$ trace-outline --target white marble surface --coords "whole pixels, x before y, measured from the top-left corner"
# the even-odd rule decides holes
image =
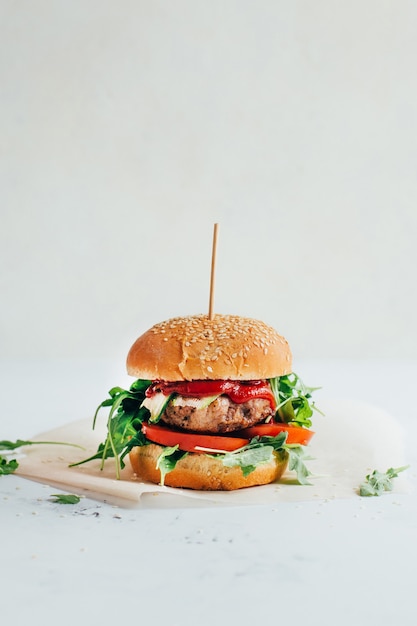
[[[415,626],[417,619],[414,597],[417,555],[417,501],[415,492],[387,494],[383,497],[236,507],[189,505],[185,509],[181,501],[165,503],[150,495],[141,507],[126,509],[84,499],[73,507],[50,503],[51,488],[13,476],[0,477],[0,516],[2,563],[1,619],[18,624],[34,621],[45,624],[112,624],[134,619],[143,624],[247,624],[268,622],[316,625],[322,624],[390,626],[394,623]],[[88,415],[113,384],[129,382],[122,369],[103,361],[3,362],[1,369],[1,438],[25,438],[52,427]],[[309,384],[322,384],[327,394],[336,397],[354,397],[389,411],[405,427],[409,483],[416,487],[416,410],[413,398],[417,369],[417,362],[357,361],[297,362],[295,368]],[[364,437],[372,436],[364,423]]]

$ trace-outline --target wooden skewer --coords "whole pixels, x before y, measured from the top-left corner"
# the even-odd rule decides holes
[[[214,316],[214,301],[215,279],[216,258],[217,248],[218,227],[218,223],[215,223],[213,233],[212,254],[211,267],[210,290],[209,307],[209,311],[208,316],[211,321]]]

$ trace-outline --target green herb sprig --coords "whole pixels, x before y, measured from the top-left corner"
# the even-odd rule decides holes
[[[18,463],[16,459],[9,460],[5,457],[4,456],[0,456],[0,475],[6,475],[14,473],[18,467]]]
[[[75,444],[63,442],[43,441],[34,441],[17,439],[16,441],[4,440],[0,440],[0,449],[9,452],[13,451],[25,446],[40,445],[63,445],[75,447],[82,449],[82,446]],[[14,473],[17,469],[19,465],[18,461],[15,459],[6,459],[8,458],[0,455],[0,475],[4,475]]]
[[[392,491],[393,487],[392,479],[398,477],[399,473],[405,471],[410,466],[403,466],[398,468],[390,468],[385,472],[380,472],[376,470],[366,476],[365,481],[359,486],[359,495],[364,497],[377,496],[381,496],[386,491]]]
[[[79,449],[83,449],[83,447],[77,444],[70,443],[66,442],[44,441],[39,441],[23,440],[19,439],[13,442],[8,440],[0,440],[0,450],[12,451],[25,446],[40,445],[61,445],[79,448]]]
[[[76,504],[80,502],[81,498],[80,496],[73,494],[51,494],[49,501],[60,504]]]

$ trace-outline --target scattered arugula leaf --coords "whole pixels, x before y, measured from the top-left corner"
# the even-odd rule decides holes
[[[312,425],[311,417],[314,410],[321,412],[310,399],[313,392],[320,387],[307,387],[296,373],[291,374],[269,379],[270,384],[277,404],[277,415],[281,421],[295,425],[308,428]]]
[[[52,444],[53,445],[67,445],[83,449],[81,446],[74,444],[62,442],[40,441],[32,441],[17,439],[16,441],[4,440],[0,440],[0,450],[13,451],[24,446]],[[0,475],[10,474],[15,472],[19,465],[19,464],[15,458],[10,460],[0,455]]]
[[[32,442],[30,442],[23,440],[18,439],[14,442],[7,440],[0,440],[0,450],[10,450],[8,451],[14,450],[21,447],[25,445],[31,445]]]
[[[62,504],[76,504],[80,502],[81,498],[80,496],[73,494],[51,494],[51,497],[48,499],[52,502]]]
[[[393,488],[392,480],[397,477],[399,473],[406,470],[409,466],[408,465],[397,468],[389,468],[385,473],[375,470],[370,474],[367,475],[364,482],[359,486],[359,495],[365,497],[382,495],[386,491],[391,491]]]
[[[18,463],[15,459],[9,460],[6,458],[2,456],[0,456],[0,475],[6,475],[14,473],[16,469],[17,469],[19,464]]]
[[[40,445],[62,445],[74,447],[81,449],[83,449],[83,447],[77,444],[69,443],[65,442],[45,441],[37,441],[23,440],[19,439],[14,442],[7,440],[0,440],[0,450],[6,450],[11,451],[25,446]]]

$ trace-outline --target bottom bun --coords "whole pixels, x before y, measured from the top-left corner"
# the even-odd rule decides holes
[[[288,453],[284,450],[274,452],[274,460],[260,465],[245,477],[240,467],[226,467],[220,459],[203,454],[189,453],[177,462],[175,469],[166,474],[164,483],[166,486],[186,488],[198,490],[232,490],[259,485],[269,484],[277,480],[283,475],[288,463]],[[132,467],[136,475],[143,479],[158,484],[162,481],[160,470],[156,468],[157,461],[164,448],[156,444],[151,444],[140,447],[134,447],[129,454]]]

